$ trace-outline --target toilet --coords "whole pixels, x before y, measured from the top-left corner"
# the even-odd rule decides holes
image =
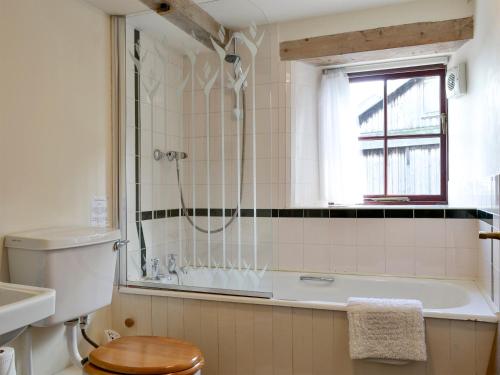
[[[40,327],[47,327],[66,322],[73,322],[78,318],[111,304],[118,249],[123,243],[120,239],[120,231],[107,228],[83,227],[61,227],[37,230],[5,236],[5,247],[7,248],[11,283],[44,287],[56,290],[56,303],[55,314],[32,325]],[[120,374],[165,375],[200,375],[205,361],[199,348],[188,342],[165,337],[145,336],[128,336],[114,340],[93,350],[83,366],[83,373],[90,375]],[[74,364],[82,367],[76,347],[76,324],[69,324],[68,347]]]

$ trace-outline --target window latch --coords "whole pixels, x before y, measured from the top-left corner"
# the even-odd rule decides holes
[[[445,113],[441,113],[440,119],[441,121],[441,128],[442,134],[447,134],[447,114]]]

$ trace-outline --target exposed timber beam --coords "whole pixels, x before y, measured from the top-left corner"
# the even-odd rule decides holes
[[[282,60],[305,60],[320,65],[336,63],[345,63],[380,59],[394,57],[407,57],[428,54],[452,52],[469,40],[473,38],[473,29],[474,23],[472,17],[434,22],[424,22],[385,27],[380,28],[314,37],[291,41],[280,42],[280,55]]]
[[[210,15],[199,6],[191,0],[142,0],[140,1],[185,32],[192,36],[207,47],[213,49],[210,37],[219,42],[219,30],[223,29],[225,33],[226,42],[229,37],[229,31],[221,25]]]

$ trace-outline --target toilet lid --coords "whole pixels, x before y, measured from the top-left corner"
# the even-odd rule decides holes
[[[164,337],[146,336],[132,336],[130,337],[123,337],[110,342],[92,351],[89,356],[89,362],[96,367],[105,370],[121,374],[129,374],[158,375],[176,373],[184,371],[196,367],[203,362],[203,357],[199,349],[192,344],[184,341]]]

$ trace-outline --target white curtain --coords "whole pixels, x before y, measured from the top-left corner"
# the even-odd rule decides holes
[[[351,204],[362,203],[365,181],[364,166],[358,140],[358,129],[359,125],[356,111],[351,101],[349,80],[346,74],[341,70],[336,69],[324,73],[322,77],[319,104],[319,141],[320,195],[322,201],[338,204]]]

